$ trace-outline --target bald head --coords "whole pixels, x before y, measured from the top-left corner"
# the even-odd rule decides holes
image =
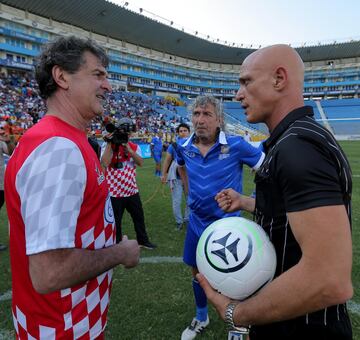
[[[248,121],[252,123],[265,122],[271,131],[285,115],[294,109],[303,106],[304,65],[298,53],[292,48],[286,45],[274,45],[257,50],[248,56],[244,61],[240,69],[240,88],[235,98],[242,102],[242,106],[245,108]]]
[[[272,45],[258,50],[248,56],[245,60],[242,67],[250,66],[255,68],[260,69],[264,72],[276,72],[280,68],[285,70],[290,91],[299,90],[302,94],[303,89],[304,75],[304,65],[302,60],[298,53],[294,49],[287,45],[281,44],[277,45]]]

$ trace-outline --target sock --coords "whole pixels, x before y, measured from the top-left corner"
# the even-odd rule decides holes
[[[206,321],[208,313],[207,303],[207,299],[204,291],[196,279],[193,279],[192,283],[193,287],[194,294],[196,306],[196,318],[200,321]]]

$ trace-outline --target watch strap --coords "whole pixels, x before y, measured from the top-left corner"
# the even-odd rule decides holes
[[[234,324],[234,311],[239,302],[237,302],[231,301],[227,306],[225,312],[225,322],[229,329],[232,330],[236,330],[243,333],[244,334],[248,334],[249,332],[249,327],[243,326],[239,326],[239,327]]]

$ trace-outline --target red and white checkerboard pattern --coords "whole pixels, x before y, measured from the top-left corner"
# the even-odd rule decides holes
[[[13,312],[13,320],[18,339],[40,339],[44,340],[57,339],[80,339],[84,340],[97,338],[105,329],[106,325],[106,318],[109,304],[112,275],[112,269],[97,277],[96,279],[88,281],[86,284],[76,288],[66,289],[61,291],[62,305],[70,311],[63,315],[65,327],[57,329],[33,323],[33,319],[28,317],[16,306]]]
[[[70,311],[64,315],[65,331],[71,330],[74,339],[93,339],[100,335],[104,331],[106,324],[106,316],[109,304],[110,291],[112,275],[112,270],[110,270],[97,277],[96,279],[89,281],[86,285],[76,288],[66,289],[61,291],[61,296],[64,304]]]
[[[106,176],[107,182],[109,186],[109,190],[112,197],[127,197],[132,196],[138,193],[138,189],[136,181],[136,168],[131,165],[125,164],[122,169],[115,169],[110,167],[107,169]]]
[[[44,339],[49,340],[56,339],[56,332],[55,328],[48,327],[41,325],[36,325],[29,323],[24,313],[20,310],[18,306],[16,306],[13,312],[13,317],[14,327],[16,331],[18,339],[26,339],[31,340]]]
[[[33,319],[28,317],[16,306],[13,312],[13,319],[15,328],[19,339],[57,339],[61,338],[82,339],[94,339],[102,333],[106,326],[106,319],[109,303],[112,278],[112,270],[110,270],[85,283],[71,288],[64,289],[60,291],[62,309],[68,311],[63,315],[64,325],[58,329],[48,327],[34,323]],[[107,224],[103,230],[92,228],[86,232],[81,237],[82,247],[89,249],[97,249],[114,244],[115,240],[115,229],[113,224]]]

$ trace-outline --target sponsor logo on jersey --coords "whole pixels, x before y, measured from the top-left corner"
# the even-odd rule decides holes
[[[97,175],[97,179],[98,185],[102,185],[100,184],[105,180],[105,176],[102,171],[98,168],[97,164],[95,162],[95,171]]]
[[[195,153],[194,152],[185,150],[184,153],[186,155],[191,158],[194,158],[195,157]]]

